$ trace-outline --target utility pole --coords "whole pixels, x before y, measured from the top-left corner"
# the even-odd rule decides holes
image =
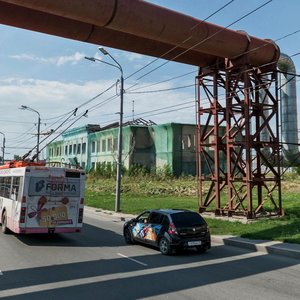
[[[6,163],[5,162],[5,157],[4,159],[5,151],[5,134],[2,132],[0,132],[1,135],[2,133],[3,137],[2,152],[2,164]]]
[[[37,138],[36,155],[36,160],[38,163],[39,159],[39,152],[40,136],[40,126],[41,122],[40,113],[34,109],[33,109],[30,107],[23,105],[19,108],[23,110],[28,110],[34,112],[38,114],[38,123],[37,134]]]
[[[120,114],[119,121],[118,143],[118,149],[117,168],[116,189],[115,209],[116,213],[120,211],[120,198],[121,190],[122,168],[122,158],[123,124],[123,108],[124,88],[124,84],[123,71],[121,66],[115,58],[108,52],[104,48],[100,47],[99,46],[99,51],[101,51],[104,55],[108,55],[116,64],[112,64],[93,57],[85,57],[85,58],[94,62],[98,61],[99,62],[118,68],[121,73],[120,80],[120,109],[119,116]]]

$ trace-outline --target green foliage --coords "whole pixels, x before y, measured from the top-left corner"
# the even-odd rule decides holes
[[[292,173],[296,173],[298,175],[297,178],[300,174],[300,167],[294,167],[293,170],[294,172]]]
[[[99,162],[101,163],[97,163],[96,170],[93,170],[91,173],[92,176],[99,177],[110,178],[116,175],[116,166],[115,162],[113,165],[111,162]]]
[[[149,170],[146,167],[140,164],[133,164],[128,170],[128,171],[127,175],[131,177],[143,177],[150,174]]]
[[[173,176],[172,168],[169,164],[165,164],[163,167],[159,168],[156,169],[156,175],[161,178],[169,178]]]
[[[170,165],[167,164],[160,168],[153,168],[150,170],[143,165],[139,164],[132,164],[128,170],[122,165],[122,174],[124,178],[125,176],[132,177],[143,177],[154,178],[160,180],[162,180],[173,177],[172,169]],[[110,178],[116,176],[116,163],[112,164],[109,162],[101,162],[97,164],[96,170],[91,171],[90,174],[92,177],[103,178]]]

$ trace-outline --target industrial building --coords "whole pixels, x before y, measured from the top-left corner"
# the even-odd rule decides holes
[[[168,166],[175,176],[186,175],[196,175],[196,125],[191,124],[169,123],[159,125],[140,119],[132,122],[128,122],[123,125],[123,147],[122,151],[123,161],[123,166],[127,169],[135,165],[144,166],[147,170],[158,169]],[[114,123],[104,127],[90,124],[69,130],[62,134],[62,139],[47,145],[46,156],[47,163],[54,165],[59,165],[66,164],[72,166],[79,166],[87,171],[95,170],[97,164],[105,162],[114,165],[117,159],[117,155],[118,123]],[[207,168],[204,163],[202,168]],[[207,151],[210,151],[208,144]]]

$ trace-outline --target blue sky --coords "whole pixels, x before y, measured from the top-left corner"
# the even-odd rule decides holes
[[[118,70],[100,63],[95,63],[85,60],[83,56],[91,56],[111,62],[98,51],[98,45],[88,44],[11,27],[0,25],[0,94],[1,104],[0,131],[6,134],[6,158],[12,158],[14,154],[23,155],[27,150],[35,145],[36,138],[33,134],[37,132],[37,114],[17,109],[22,105],[26,105],[40,112],[42,120],[41,132],[45,132],[58,126],[58,117],[72,110],[101,92],[114,83],[119,77]],[[124,93],[124,121],[132,119],[132,112],[134,102],[134,116],[152,120],[157,123],[172,122],[190,123],[195,121],[195,113],[193,105],[194,95],[194,87],[184,89],[153,93],[135,94]],[[276,40],[300,29],[300,22],[299,18],[300,6],[300,0],[273,0],[261,9],[230,27],[234,30],[243,30],[254,36]],[[125,81],[125,88],[137,84],[138,91],[171,89],[180,86],[192,85],[198,67],[171,62],[142,78],[138,79],[146,73],[164,63],[164,60],[158,60],[148,68],[138,73]],[[162,1],[148,1],[192,16],[202,20],[206,18],[230,0],[164,0]],[[234,0],[228,7],[210,18],[209,22],[225,27],[266,2],[268,0]],[[80,126],[87,123],[105,125],[118,120],[119,97],[105,105],[90,109],[87,118],[83,118],[73,126]],[[125,78],[155,59],[155,58],[113,49],[106,48],[115,59],[122,65]],[[300,32],[277,42],[281,51],[289,55],[300,52]],[[103,101],[116,93],[115,88],[111,91],[96,99],[88,105],[82,107],[81,112]],[[298,71],[300,64],[300,55],[293,58]],[[166,80],[188,73],[190,74],[172,81]],[[164,107],[166,111],[153,111]],[[2,145],[2,135],[0,135],[0,145]]]

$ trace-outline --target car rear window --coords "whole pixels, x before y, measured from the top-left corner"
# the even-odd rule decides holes
[[[205,223],[204,219],[197,213],[193,212],[181,212],[179,213],[175,213],[171,215],[173,222],[176,227],[186,227],[204,225]]]

